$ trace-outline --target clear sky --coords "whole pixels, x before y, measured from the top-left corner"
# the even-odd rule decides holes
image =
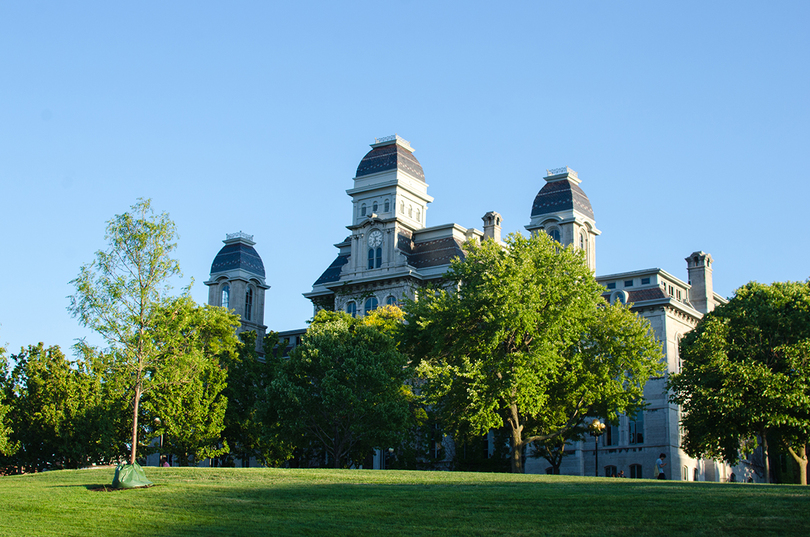
[[[523,231],[546,169],[568,165],[578,172],[602,233],[597,242],[597,275],[658,267],[686,280],[685,256],[699,249],[713,254],[715,291],[726,297],[748,281],[806,280],[810,274],[807,214],[810,197],[810,2],[539,2],[452,2],[387,0],[368,2],[0,2],[0,340],[13,352],[40,341],[65,347],[90,333],[66,312],[69,282],[104,244],[105,222],[144,196],[172,216],[180,232],[178,259],[197,302],[207,302],[205,281],[226,232],[252,233],[267,271],[266,324],[275,331],[304,327],[313,310],[303,295],[334,258],[350,223],[352,177],[373,138],[397,133],[413,144],[434,200],[427,214],[428,226],[452,222],[481,229],[483,213],[494,209],[504,216],[504,232]]]

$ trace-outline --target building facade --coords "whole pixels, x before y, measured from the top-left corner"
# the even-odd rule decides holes
[[[416,287],[441,277],[455,257],[464,257],[463,245],[466,241],[501,240],[502,215],[492,210],[483,216],[483,231],[454,223],[427,226],[428,205],[432,202],[424,172],[409,142],[396,135],[375,141],[356,169],[353,187],[346,191],[351,199],[351,221],[347,227],[349,234],[334,245],[338,251],[334,259],[304,296],[311,300],[315,311],[326,308],[361,316],[384,304],[398,304],[404,297],[413,298]],[[745,463],[735,468],[716,462],[689,458],[681,449],[680,409],[667,401],[666,375],[680,371],[678,344],[683,335],[694,328],[703,315],[726,301],[712,290],[712,256],[699,250],[686,258],[688,281],[682,280],[657,267],[596,277],[605,288],[604,299],[631,304],[631,310],[648,320],[665,354],[666,374],[650,380],[645,388],[646,409],[635,416],[622,416],[618,425],[608,425],[603,435],[568,444],[560,473],[575,475],[624,475],[628,477],[652,478],[654,463],[661,452],[667,454],[667,478],[677,480],[724,481],[735,471],[737,480],[757,479],[752,467]],[[544,183],[534,200],[526,229],[531,233],[546,233],[562,244],[583,250],[589,267],[596,271],[596,239],[600,234],[590,202],[575,171],[567,167],[548,170]],[[243,314],[243,327],[264,335],[263,314],[265,284],[263,267],[250,237],[230,234],[213,264],[209,281],[209,304],[226,305]],[[550,469],[545,459],[528,457],[526,472],[543,473]],[[290,348],[300,342],[304,329],[281,334]],[[376,454],[374,467],[384,467],[384,454]],[[453,453],[452,440],[448,439],[447,453]],[[255,300],[248,306],[251,291]]]

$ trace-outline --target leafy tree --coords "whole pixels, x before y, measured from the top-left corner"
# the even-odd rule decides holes
[[[268,390],[269,405],[265,408],[264,419],[279,436],[300,448],[315,446],[321,448],[335,468],[360,464],[374,448],[387,448],[400,442],[409,418],[409,391],[403,383],[408,377],[407,358],[398,351],[395,339],[381,327],[388,323],[379,316],[397,315],[393,312],[373,314],[363,319],[356,319],[342,312],[320,311],[314,318],[301,344],[293,350],[288,358],[274,359],[275,374]]]
[[[219,442],[228,402],[224,392],[228,372],[221,366],[221,362],[233,361],[238,344],[236,329],[239,325],[238,317],[224,308],[198,305],[188,296],[165,301],[156,311],[156,321],[153,338],[158,352],[154,361],[159,366],[147,372],[149,391],[143,398],[143,411],[152,418],[153,434],[163,436],[162,452],[175,454],[180,460],[181,465],[198,462],[204,458],[215,457],[228,452],[228,444]]]
[[[222,434],[223,442],[227,442],[230,448],[230,453],[244,460],[254,457],[266,465],[276,465],[289,459],[292,454],[292,447],[270,434],[265,436],[262,422],[259,416],[259,409],[272,378],[274,359],[280,359],[284,354],[286,343],[280,341],[277,333],[271,332],[266,335],[263,344],[266,359],[260,359],[256,350],[254,330],[239,333],[240,343],[238,352],[233,359],[223,360],[223,364],[228,373],[227,387],[223,393],[229,401],[225,416],[225,427]]]
[[[620,304],[608,305],[602,297],[604,289],[596,282],[579,251],[562,247],[543,233],[527,238],[515,233],[507,238],[505,248],[490,240],[478,245],[468,242],[466,258],[453,260],[443,285],[418,292],[418,300],[405,303],[407,323],[401,328],[405,351],[415,360],[422,383],[420,388],[427,401],[440,411],[449,429],[460,436],[481,435],[492,429],[507,428],[511,438],[511,472],[523,472],[523,451],[527,444],[563,435],[580,424],[586,415],[600,415],[617,422],[619,413],[633,412],[642,406],[643,386],[651,375],[662,370],[660,346],[653,339],[649,325]]]
[[[761,446],[765,455],[765,480],[771,480],[768,459],[769,443],[776,441],[782,444],[800,466],[801,483],[806,485],[807,465],[806,446],[810,440],[810,282],[784,282],[768,285],[752,282],[736,290],[734,297],[705,316],[681,343],[682,371],[669,379],[668,388],[672,390],[671,401],[681,405],[684,412],[682,424],[687,432],[682,447],[691,456],[722,458],[733,465],[739,461],[741,455]]]
[[[6,349],[0,346],[0,456],[9,456],[14,454],[17,450],[17,446],[11,439],[12,429],[10,423],[10,418],[9,414],[10,408],[9,401],[11,393],[10,388],[11,381],[6,354]]]
[[[162,319],[159,304],[170,288],[170,279],[180,274],[178,262],[171,257],[176,245],[176,228],[167,213],[155,215],[150,201],[141,199],[131,208],[131,212],[118,215],[108,222],[106,236],[108,247],[106,251],[98,251],[92,263],[82,266],[78,277],[71,282],[77,291],[70,299],[69,311],[78,318],[81,324],[99,333],[110,346],[118,362],[117,366],[124,377],[130,379],[128,389],[132,402],[131,444],[130,463],[135,463],[139,438],[138,431],[139,406],[150,372],[156,370],[156,362],[162,355],[154,336]],[[167,337],[174,337],[164,332]]]
[[[68,361],[58,347],[46,347],[41,343],[36,346],[30,346],[14,357],[16,365],[11,375],[9,384],[12,409],[10,416],[13,421],[12,441],[19,449],[5,464],[20,469],[40,470],[48,467],[75,468],[89,464],[109,461],[114,454],[115,443],[112,433],[114,419],[109,411],[111,400],[104,399],[104,386],[99,361]]]

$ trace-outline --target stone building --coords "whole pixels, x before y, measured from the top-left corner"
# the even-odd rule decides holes
[[[361,316],[383,304],[397,304],[404,297],[412,297],[415,286],[442,277],[453,258],[463,256],[464,241],[490,239],[501,242],[502,215],[492,210],[483,216],[483,231],[453,223],[427,226],[428,204],[432,202],[424,172],[409,143],[397,135],[376,140],[356,169],[353,188],[348,189],[352,210],[348,236],[334,245],[338,251],[335,258],[304,296],[312,300],[314,309],[329,308]],[[691,459],[680,448],[679,408],[667,401],[666,376],[652,379],[644,389],[648,407],[636,416],[622,416],[617,426],[608,426],[598,441],[591,437],[569,445],[560,472],[575,475],[612,475],[622,471],[627,477],[652,478],[654,462],[660,452],[667,454],[667,478],[679,480],[721,481],[729,479],[732,469],[717,462]],[[656,267],[596,277],[605,288],[604,299],[632,304],[632,311],[648,319],[664,351],[668,373],[679,372],[678,342],[705,314],[726,301],[712,290],[712,257],[700,250],[687,257],[688,283]],[[589,268],[596,270],[596,239],[600,234],[590,202],[576,172],[567,167],[548,170],[545,183],[534,199],[526,228],[530,233],[545,232],[562,244],[584,250]],[[263,334],[264,270],[250,238],[237,234],[229,236],[211,268],[209,304],[228,305],[241,314],[244,308],[243,325]],[[543,459],[527,458],[526,471],[540,473],[548,471],[548,463]],[[291,347],[298,343],[305,329],[280,334]],[[734,470],[739,480],[755,477],[750,467],[744,464]],[[255,296],[249,319],[247,307],[250,289]],[[384,466],[384,455],[376,454],[374,467]]]

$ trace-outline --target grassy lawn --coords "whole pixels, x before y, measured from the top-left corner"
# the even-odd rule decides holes
[[[60,535],[83,536],[108,535],[486,535],[714,535],[807,535],[810,531],[810,487],[673,482],[560,476],[352,470],[145,468],[148,478],[157,485],[151,488],[106,492],[92,489],[112,482],[113,469],[66,471],[0,478],[0,535]]]

